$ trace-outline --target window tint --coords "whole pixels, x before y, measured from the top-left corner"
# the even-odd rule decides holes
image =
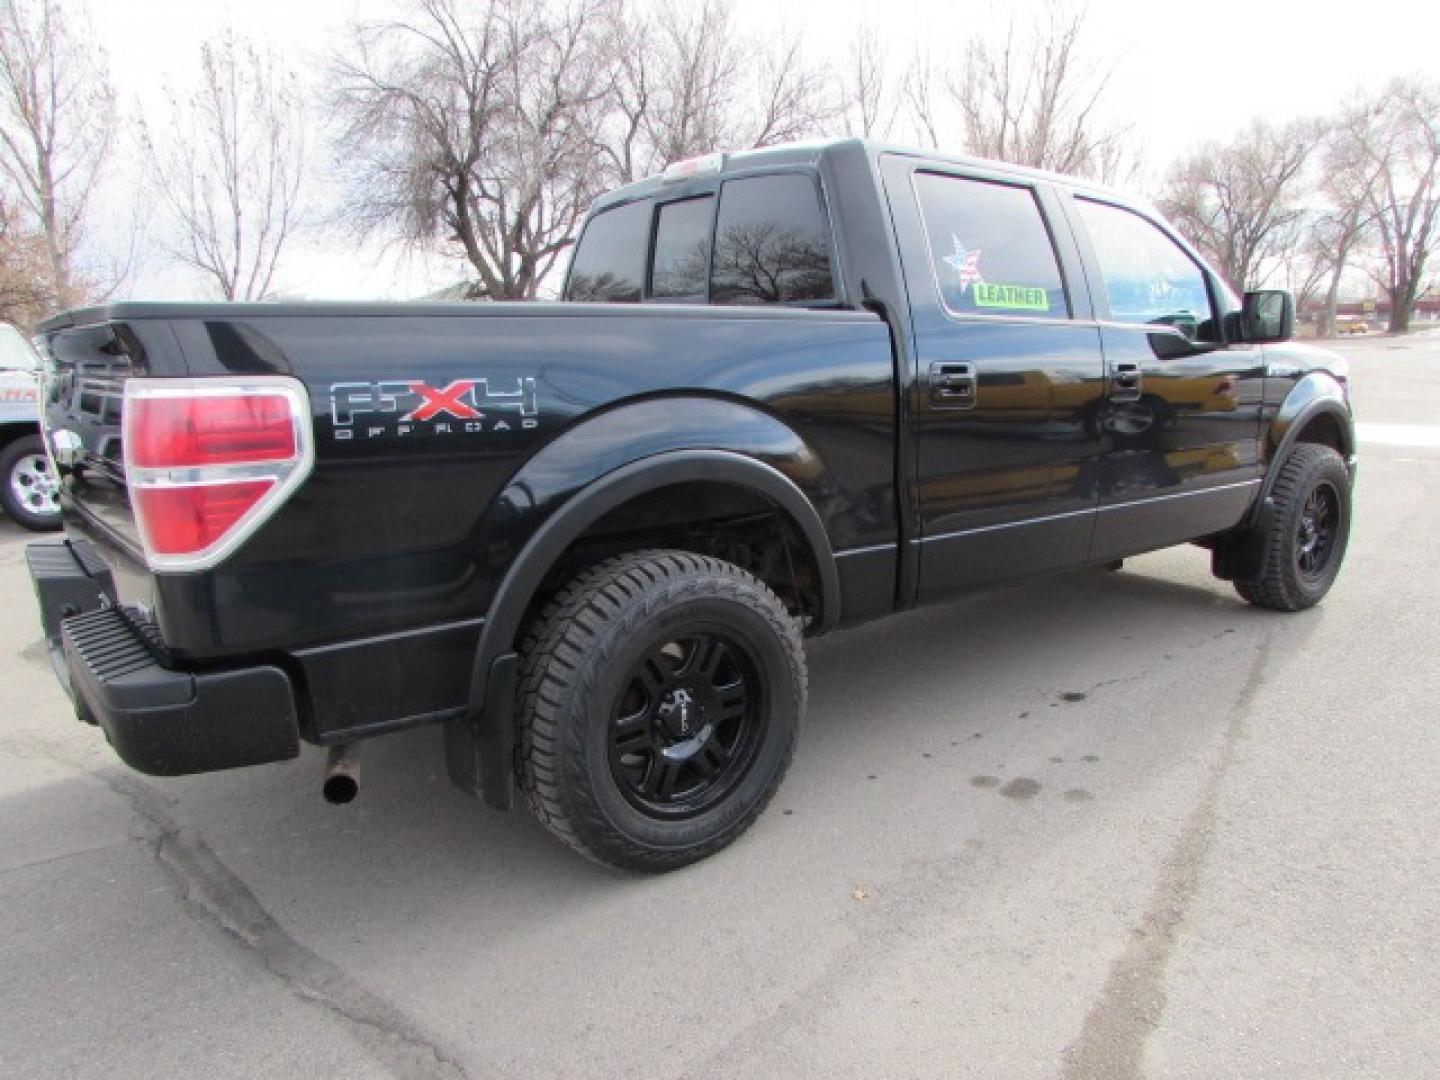
[[[1123,323],[1172,325],[1191,338],[1214,339],[1216,329],[1204,277],[1196,262],[1156,226],[1135,213],[1113,206],[1077,198],[1076,204],[1099,263],[1112,320]]]
[[[573,257],[565,295],[567,300],[580,301],[639,302],[648,238],[651,205],[647,200],[630,203],[602,212],[590,220]]]
[[[930,254],[945,306],[956,314],[1006,315],[1066,319],[1069,311],[1057,259],[1033,193],[1024,187],[918,172],[914,179],[930,245]]]
[[[718,216],[710,299],[717,304],[750,304],[830,300],[834,298],[828,234],[816,182],[809,175],[787,174],[740,179],[724,184]]]
[[[658,298],[704,301],[705,297],[711,233],[713,197],[706,196],[662,205],[657,220],[650,291],[651,296]]]

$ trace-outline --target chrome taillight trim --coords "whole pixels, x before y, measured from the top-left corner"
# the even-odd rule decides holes
[[[231,555],[274,515],[314,469],[314,439],[309,397],[303,382],[288,376],[258,375],[220,378],[131,378],[126,381],[122,417],[122,446],[127,489],[209,486],[259,480],[273,480],[274,486],[217,541],[198,552],[179,555],[154,552],[143,514],[132,504],[132,510],[149,569],[166,572],[194,572],[213,568]],[[284,460],[177,468],[140,467],[131,460],[132,433],[135,411],[130,404],[137,399],[217,397],[278,396],[287,400],[297,454]]]

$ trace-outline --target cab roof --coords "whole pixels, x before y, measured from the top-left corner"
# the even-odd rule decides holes
[[[860,149],[873,163],[886,154],[1013,176],[1019,179],[1038,181],[1110,197],[1133,205],[1149,206],[1149,202],[1133,193],[1084,178],[979,157],[952,154],[910,146],[850,138],[785,143],[770,147],[721,153],[722,165],[714,174],[720,176],[752,170],[790,166],[817,167],[822,159],[844,150]],[[591,213],[623,203],[652,196],[668,185],[662,172],[606,192],[595,201]]]

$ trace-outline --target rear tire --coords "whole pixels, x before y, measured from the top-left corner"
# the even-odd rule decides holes
[[[757,818],[778,788],[792,756],[806,697],[805,659],[798,625],[772,591],[743,569],[713,558],[677,551],[654,550],[608,559],[579,575],[545,606],[522,645],[518,709],[517,769],[520,791],[540,822],[557,837],[593,860],[625,869],[661,872],[695,862],[730,844]]]
[[[1325,596],[1338,574],[1347,548],[1352,504],[1350,477],[1343,460],[1333,448],[1315,444],[1298,444],[1283,464],[1270,495],[1274,505],[1263,533],[1255,539],[1260,545],[1259,573],[1251,578],[1233,582],[1238,593],[1250,604],[1272,610],[1291,612],[1311,607]]]
[[[38,435],[29,435],[13,440],[0,451],[0,504],[15,523],[31,531],[51,531],[59,529],[62,523],[59,502],[59,485],[48,459],[42,438]]]

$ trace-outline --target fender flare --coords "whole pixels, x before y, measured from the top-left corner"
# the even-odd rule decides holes
[[[1259,523],[1268,511],[1270,495],[1281,468],[1296,444],[1302,431],[1317,417],[1327,415],[1335,420],[1341,439],[1341,452],[1353,477],[1355,445],[1353,421],[1345,389],[1341,383],[1326,372],[1312,372],[1299,381],[1291,390],[1272,421],[1267,436],[1271,449],[1265,477],[1248,522],[1252,525]]]
[[[32,420],[26,420],[8,421],[0,421],[0,449],[17,439],[32,435],[43,435],[43,431],[38,421]]]
[[[604,514],[635,497],[666,486],[691,481],[725,482],[752,489],[774,501],[801,531],[815,559],[821,591],[821,610],[817,631],[822,633],[839,622],[841,585],[831,543],[815,507],[797,485],[775,467],[743,454],[722,450],[684,449],[664,452],[633,461],[593,480],[546,518],[510,564],[487,614],[473,664],[466,722],[475,742],[478,763],[461,749],[465,761],[457,769],[452,757],[451,778],[469,777],[469,787],[481,787],[486,803],[501,809],[510,805],[514,688],[518,663],[511,646],[537,589],[562,553]]]

